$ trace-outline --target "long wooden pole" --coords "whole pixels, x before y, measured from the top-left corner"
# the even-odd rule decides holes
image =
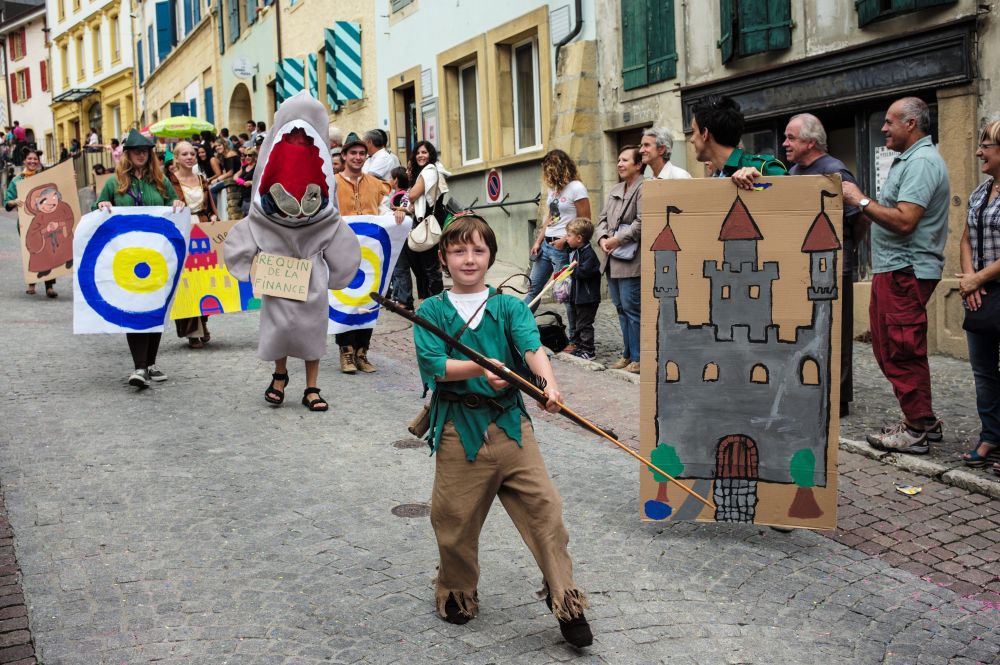
[[[378,304],[436,335],[477,364],[503,378],[516,387],[543,405],[549,401],[544,391],[505,366],[495,363],[428,321],[376,292],[371,292],[370,297]],[[717,507],[707,499],[678,481],[674,477],[655,465],[649,460],[637,453],[591,421],[577,413],[562,403],[556,402],[561,414],[585,429],[609,441],[662,476],[675,483],[684,491],[714,511]]]

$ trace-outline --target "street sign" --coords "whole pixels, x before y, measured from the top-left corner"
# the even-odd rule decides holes
[[[491,169],[486,176],[486,184],[487,196],[490,202],[496,202],[500,200],[503,195],[502,180],[500,171],[496,169]]]

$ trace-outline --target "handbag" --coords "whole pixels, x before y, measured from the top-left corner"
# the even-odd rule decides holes
[[[429,214],[415,226],[411,230],[407,238],[407,246],[412,250],[416,252],[421,252],[433,249],[438,245],[442,231],[442,229],[435,215]]]
[[[543,345],[557,353],[563,350],[569,343],[565,325],[562,320],[561,316],[551,311],[545,311],[535,315],[536,323],[538,327],[540,338]],[[551,317],[551,321],[546,323],[538,320],[542,317]]]
[[[981,295],[981,306],[976,310],[971,310],[966,307],[962,328],[968,332],[979,334],[1000,335],[1000,282],[993,281],[981,287],[986,293]],[[982,270],[985,264],[983,250],[985,220],[984,216],[989,200],[987,196],[979,210],[977,224],[977,270]]]

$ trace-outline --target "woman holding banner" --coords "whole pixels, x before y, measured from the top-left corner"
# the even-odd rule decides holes
[[[197,154],[192,144],[182,140],[173,149],[175,168],[168,173],[168,177],[179,197],[190,208],[193,223],[208,223],[217,221],[218,217],[214,201],[210,194],[206,179],[194,171],[197,161]],[[201,349],[210,341],[211,336],[207,328],[208,316],[183,318],[175,321],[178,338],[187,338],[189,347],[193,349]]]
[[[98,197],[97,208],[110,213],[113,206],[159,206],[172,205],[175,212],[185,207],[184,201],[180,200],[153,152],[154,143],[133,128],[123,144],[124,150],[123,156],[116,166],[114,177],[109,178]],[[162,382],[168,377],[155,363],[162,332],[149,333],[125,333],[136,370],[128,378],[128,384],[141,389],[149,387],[151,381]]]
[[[41,151],[30,149],[25,152],[24,161],[24,168],[21,174],[13,178],[8,185],[4,198],[4,206],[7,211],[12,211],[22,207],[24,202],[17,198],[17,183],[42,171]],[[54,288],[56,280],[52,279],[44,282],[47,297],[55,299],[58,295]],[[36,283],[27,284],[26,295],[36,295]],[[20,221],[17,228],[20,234]]]

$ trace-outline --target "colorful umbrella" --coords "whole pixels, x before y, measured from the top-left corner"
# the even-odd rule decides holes
[[[187,116],[176,116],[163,120],[159,121],[149,126],[149,131],[154,135],[158,137],[175,138],[188,138],[203,131],[208,131],[214,133],[216,132],[214,125],[198,118]]]

